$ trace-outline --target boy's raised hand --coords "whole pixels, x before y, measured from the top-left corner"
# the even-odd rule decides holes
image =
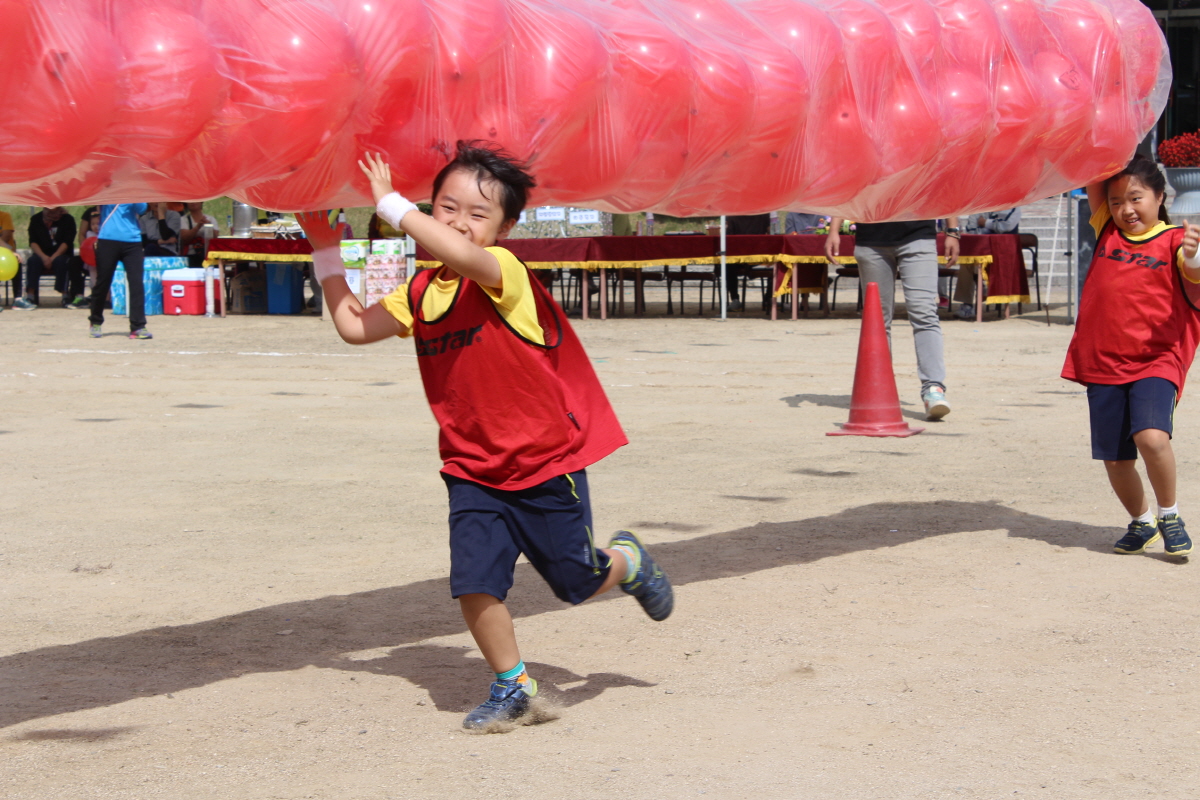
[[[1200,247],[1200,227],[1196,226],[1189,222],[1184,221],[1184,235],[1182,243],[1182,248],[1184,257],[1189,260],[1194,260]]]
[[[384,161],[382,154],[366,152],[363,159],[358,162],[360,167],[369,180],[374,200],[377,204],[385,196],[394,191],[391,178],[389,165]]]

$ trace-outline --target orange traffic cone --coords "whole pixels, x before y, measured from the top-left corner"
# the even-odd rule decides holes
[[[849,421],[836,431],[826,433],[831,436],[847,435],[907,437],[922,432],[925,428],[913,428],[903,421],[887,338],[883,323],[883,316],[877,283],[867,283],[865,293],[862,322],[854,383],[851,400]]]

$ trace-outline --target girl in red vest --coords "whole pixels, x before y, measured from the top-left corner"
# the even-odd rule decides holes
[[[1087,386],[1090,415],[1093,458],[1104,461],[1111,487],[1133,520],[1113,548],[1119,554],[1141,553],[1161,538],[1166,553],[1186,557],[1193,547],[1177,509],[1176,468],[1171,442],[1173,412],[1200,339],[1200,314],[1189,297],[1200,295],[1200,260],[1197,256],[1200,229],[1188,224],[1172,227],[1164,205],[1165,178],[1153,162],[1137,155],[1121,173],[1086,187],[1097,243],[1081,295],[1079,316],[1061,376]],[[1139,452],[1146,463],[1146,471],[1158,505],[1157,517],[1148,503],[1135,464]]]
[[[536,717],[537,682],[528,676],[517,645],[512,618],[504,603],[519,555],[524,554],[561,599],[574,605],[617,586],[635,597],[654,620],[666,619],[674,605],[670,582],[633,533],[620,530],[603,550],[594,542],[585,468],[627,442],[584,350],[549,292],[510,251],[494,245],[516,224],[534,181],[519,163],[494,146],[459,141],[456,156],[433,181],[432,217],[392,190],[390,169],[380,156],[367,155],[360,165],[370,182],[381,219],[405,231],[444,265],[421,272],[378,304],[364,309],[347,285],[339,251],[340,232],[331,229],[325,213],[297,215],[314,249],[314,268],[338,332],[345,341],[359,345],[398,336],[414,338],[424,389],[440,429],[439,445],[450,502],[451,591],[480,650],[496,675],[488,699],[465,717],[464,728],[481,732],[505,730]]]

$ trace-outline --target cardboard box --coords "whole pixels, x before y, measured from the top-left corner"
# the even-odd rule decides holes
[[[365,304],[369,305],[377,303],[384,297],[390,294],[398,287],[404,283],[406,278],[406,261],[404,255],[394,255],[372,254],[367,257],[364,271],[365,287]]]
[[[341,241],[340,246],[342,260],[347,269],[362,269],[365,263],[365,259],[370,251],[370,240],[349,239]]]
[[[376,239],[370,241],[370,255],[379,255],[404,256],[405,239]]]
[[[249,269],[233,277],[230,283],[230,290],[231,298],[228,313],[233,314],[261,314],[267,312],[266,279],[264,271],[260,269]]]

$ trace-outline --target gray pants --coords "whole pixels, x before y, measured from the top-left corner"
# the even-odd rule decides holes
[[[945,389],[945,368],[942,333],[938,316],[938,268],[935,239],[922,239],[895,246],[874,246],[856,245],[854,254],[863,284],[873,282],[878,283],[885,328],[891,343],[891,326],[895,296],[895,276],[898,271],[903,288],[909,321],[913,330],[918,370],[922,393],[935,384]]]

